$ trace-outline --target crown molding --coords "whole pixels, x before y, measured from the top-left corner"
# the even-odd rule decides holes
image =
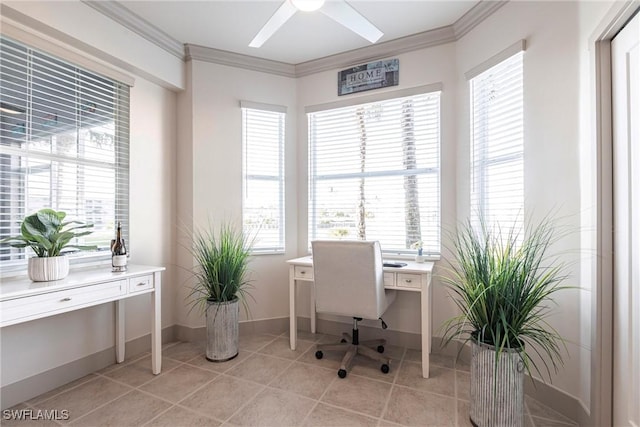
[[[452,26],[448,26],[392,40],[353,50],[298,64],[295,67],[297,77],[313,74],[318,72],[347,67],[356,64],[379,59],[403,53],[435,46],[452,42],[456,40]]]
[[[481,1],[473,7],[453,24],[452,25],[456,40],[460,39],[501,7],[509,1],[507,0],[489,1]]]
[[[181,59],[186,60],[197,60],[295,78],[329,70],[342,68],[403,53],[457,41],[509,1],[507,0],[482,0],[451,25],[337,54],[297,64],[290,64],[212,48],[189,44],[182,44],[114,0],[80,0],[84,3]]]
[[[182,60],[184,59],[184,54],[185,50],[183,44],[179,41],[173,38],[158,28],[131,11],[116,1],[110,0],[80,0],[85,4],[96,10],[163,49]]]
[[[297,77],[294,65],[276,61],[260,58],[217,49],[190,44],[185,44],[185,60],[196,60],[246,69],[274,74],[287,77]]]

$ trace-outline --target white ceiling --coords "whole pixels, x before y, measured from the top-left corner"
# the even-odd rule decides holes
[[[359,48],[370,46],[369,42],[319,12],[298,12],[288,21],[260,48],[249,48],[248,44],[281,4],[283,0],[264,0],[260,1],[230,0],[177,1],[173,0],[135,1],[122,1],[118,3],[180,43],[198,45],[291,64],[298,64]],[[381,30],[384,34],[378,43],[384,42],[454,24],[479,1],[456,0],[442,1],[420,0],[407,1],[401,0],[348,0],[349,4]]]

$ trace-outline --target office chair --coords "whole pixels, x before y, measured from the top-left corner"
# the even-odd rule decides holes
[[[380,369],[385,374],[389,372],[390,358],[383,356],[386,340],[382,339],[359,342],[358,321],[365,319],[381,319],[383,328],[387,327],[380,317],[395,299],[396,293],[392,290],[385,290],[383,276],[383,261],[379,242],[375,241],[312,241],[316,312],[353,317],[353,335],[343,333],[341,342],[333,344],[317,344],[315,357],[321,360],[324,351],[340,350],[346,352],[337,375],[341,378],[345,378],[357,353],[382,363]]]

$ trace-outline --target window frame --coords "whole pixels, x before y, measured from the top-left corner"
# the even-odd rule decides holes
[[[526,45],[524,40],[520,40],[467,73],[469,91],[470,161],[470,215],[473,226],[479,230],[483,225],[490,229],[497,226],[505,230],[513,228],[517,230],[524,226],[524,89],[524,52]],[[476,135],[476,124],[483,120],[488,123],[492,118],[486,117],[478,117],[477,113],[487,115],[490,111],[488,107],[483,109],[480,113],[476,112],[477,97],[483,96],[481,103],[488,104],[490,95],[485,93],[476,93],[476,90],[487,90],[486,83],[476,89],[476,84],[489,77],[496,68],[511,65],[506,61],[519,61],[517,66],[520,72],[517,78],[521,84],[514,93],[520,99],[508,98],[509,101],[519,100],[518,110],[519,118],[517,125],[504,125],[504,129],[512,130],[518,128],[519,132],[515,142],[509,145],[505,144],[502,148],[506,147],[511,150],[503,154],[490,156],[487,154],[495,138],[490,140],[488,136],[483,137]],[[488,203],[491,197],[488,193],[487,183],[490,168],[497,166],[515,166],[519,167],[520,189],[518,208],[509,210],[508,216],[514,218],[503,223],[500,218],[494,218],[495,214],[489,211]],[[501,74],[493,77],[493,82],[504,83],[508,74]],[[504,73],[510,72],[508,68],[500,71]]]
[[[28,108],[21,108],[25,125],[24,135],[13,144],[7,130],[3,130],[3,143],[0,147],[0,154],[10,162],[18,161],[18,172],[4,168],[0,181],[3,189],[2,198],[8,197],[7,213],[3,213],[2,227],[6,235],[13,236],[20,234],[14,211],[20,211],[19,221],[39,208],[27,205],[28,201],[25,195],[32,191],[25,181],[30,174],[23,164],[34,161],[49,162],[49,169],[75,166],[77,174],[88,174],[85,168],[98,167],[105,171],[113,171],[114,183],[113,219],[110,215],[103,218],[107,221],[113,221],[115,234],[115,225],[120,220],[123,224],[123,231],[129,247],[129,139],[130,87],[132,81],[123,82],[51,53],[45,49],[2,34],[3,56],[6,48],[7,58],[24,58],[24,63],[14,62],[4,72],[27,76],[21,84],[9,83],[15,89],[24,88],[24,95],[5,95],[18,105],[23,101]],[[76,118],[69,126],[64,122],[69,116],[62,110],[62,116],[56,116],[57,127],[50,126],[43,131],[33,131],[35,118],[43,114],[40,105],[56,105],[47,93],[37,94],[32,90],[34,69],[47,79],[52,79],[55,72],[57,81],[72,85],[69,105],[75,112]],[[82,109],[94,98],[100,107],[100,102],[111,103],[113,123],[113,162],[83,156],[85,144],[81,133],[95,131],[97,123],[100,128],[105,122],[92,120],[95,111]],[[0,277],[11,277],[25,274],[29,256],[33,255],[29,248],[17,249],[2,245],[7,252],[0,261],[1,270]],[[111,256],[108,240],[95,251],[68,251],[70,264],[86,266],[107,264]],[[91,199],[82,199],[87,204],[79,205],[80,216],[60,203],[68,203],[68,199],[58,195],[54,198],[50,197],[45,207],[67,212],[67,220],[78,220],[91,223]],[[76,146],[76,156],[69,156],[52,150],[44,151],[33,150],[29,146],[38,142],[53,144],[62,135],[70,135]],[[85,189],[85,179],[76,178],[69,188],[80,186]],[[111,92],[104,92],[96,86],[96,82],[104,82]],[[21,200],[18,205],[10,200]],[[8,120],[4,112],[2,120]],[[53,182],[49,181],[50,193]],[[58,117],[62,117],[62,122],[58,122]],[[108,116],[96,116],[101,119]],[[14,180],[20,181],[17,186]]]
[[[287,107],[285,106],[254,102],[244,100],[240,102],[242,122],[242,210],[242,227],[245,234],[254,244],[251,251],[252,255],[284,254],[286,250],[285,177],[285,153],[286,135]],[[278,122],[278,175],[253,174],[248,173],[247,150],[251,149],[250,143],[247,139],[247,114],[250,110],[266,114],[275,113],[274,120]],[[246,225],[247,190],[249,181],[278,182],[278,220],[279,224],[278,231],[278,244],[270,246],[260,246],[260,230]]]
[[[442,124],[442,83],[427,85],[357,97],[329,103],[309,106],[305,107],[307,129],[308,149],[307,177],[308,181],[307,214],[307,245],[309,253],[311,252],[311,241],[315,239],[312,224],[314,220],[312,213],[315,195],[313,170],[315,170],[312,142],[312,128],[309,115],[313,113],[349,107],[362,106],[369,104],[395,100],[413,96],[438,94],[438,150],[437,167],[417,168],[412,172],[418,171],[437,174],[437,192],[438,205],[437,209],[438,223],[437,229],[438,241],[437,245],[438,251],[424,252],[424,259],[431,261],[439,260],[442,252],[442,184],[441,180]],[[415,257],[416,249],[389,248],[382,244],[383,256],[392,256],[399,259],[411,259]],[[381,171],[363,172],[363,177],[368,178],[383,176],[416,175],[403,171]],[[347,174],[355,177],[359,176],[359,173]],[[380,240],[373,237],[367,236],[367,239]]]

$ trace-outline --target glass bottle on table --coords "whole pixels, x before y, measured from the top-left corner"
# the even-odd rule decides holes
[[[122,231],[121,222],[118,222],[116,237],[116,239],[112,241],[111,249],[112,253],[112,272],[122,272],[127,270],[127,253],[124,239],[122,237]]]

